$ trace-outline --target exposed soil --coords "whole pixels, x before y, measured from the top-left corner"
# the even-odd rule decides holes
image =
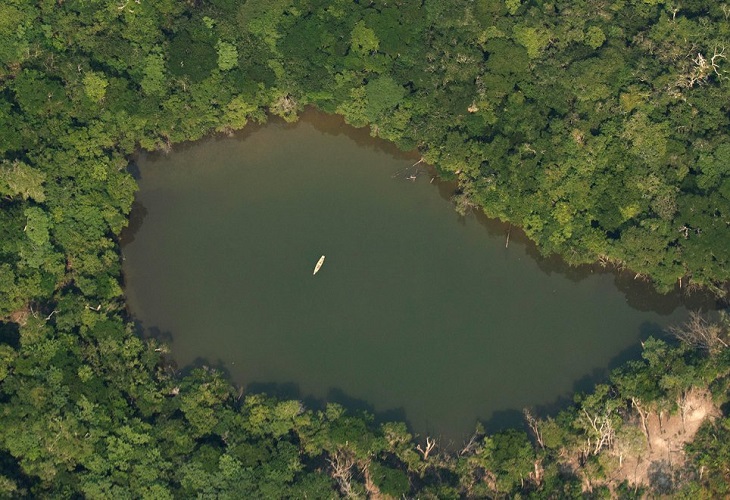
[[[14,312],[9,315],[9,320],[14,323],[16,323],[21,326],[25,325],[27,321],[28,316],[30,315],[30,311],[26,308],[24,308]]]
[[[625,480],[632,484],[649,487],[656,493],[669,492],[677,479],[684,471],[686,458],[683,446],[692,440],[701,425],[708,419],[714,419],[720,415],[719,409],[715,406],[708,391],[693,390],[687,397],[684,422],[680,413],[672,415],[663,415],[660,423],[659,415],[651,413],[647,419],[650,447],[644,442],[640,454],[631,454],[624,458],[622,465],[611,473],[610,482],[617,484]]]

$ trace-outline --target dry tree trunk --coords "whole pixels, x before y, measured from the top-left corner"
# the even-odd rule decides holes
[[[431,438],[427,436],[426,441],[426,446],[425,451],[420,445],[417,445],[416,450],[422,454],[424,461],[427,460],[429,455],[436,445],[436,440]]]
[[[354,493],[352,489],[352,469],[355,464],[351,454],[339,448],[327,461],[331,467],[330,476],[336,481],[343,496],[350,498],[354,496]]]
[[[640,416],[642,423],[642,429],[644,433],[647,443],[650,452],[652,448],[649,433],[647,422],[647,414],[641,407],[637,399],[635,398],[631,398],[632,404],[637,410]]]
[[[531,413],[527,408],[523,409],[523,413],[527,423],[535,438],[540,447],[544,449],[545,447],[542,435],[539,429],[537,420]]]
[[[373,481],[370,473],[369,468],[370,461],[360,462],[359,467],[363,474],[366,491],[370,500],[381,500],[385,497],[383,495],[377,486]]]

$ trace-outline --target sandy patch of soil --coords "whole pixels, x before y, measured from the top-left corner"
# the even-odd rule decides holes
[[[9,315],[8,318],[11,322],[16,323],[21,326],[26,325],[27,319],[30,314],[29,309],[25,308],[14,312]]]
[[[693,390],[687,397],[684,420],[679,412],[674,415],[666,415],[660,420],[658,414],[650,414],[647,419],[650,447],[645,444],[641,453],[624,458],[622,466],[611,473],[610,481],[616,484],[626,480],[631,484],[650,487],[657,493],[670,492],[678,476],[683,473],[686,459],[684,445],[692,440],[700,427],[707,419],[714,419],[720,415],[719,409],[715,406],[708,391]]]

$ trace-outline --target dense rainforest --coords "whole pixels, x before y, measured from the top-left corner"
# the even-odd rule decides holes
[[[227,497],[250,498],[361,496],[382,497],[635,496],[673,492],[690,498],[730,495],[730,355],[727,322],[711,323],[698,316],[676,330],[677,341],[648,339],[643,354],[556,416],[526,414],[526,427],[487,435],[481,427],[459,451],[449,451],[430,436],[412,436],[404,423],[376,424],[369,415],[349,414],[336,404],[309,410],[300,403],[238,392],[218,372],[200,368],[182,378],[160,359],[165,346],[135,336],[124,310],[118,236],[126,224],[137,184],[127,170],[128,157],[139,148],[159,150],[215,132],[230,133],[274,114],[293,121],[306,105],[337,114],[408,151],[415,149],[444,176],[459,181],[458,207],[473,207],[523,228],[545,254],[558,253],[570,264],[597,262],[631,270],[660,290],[704,288],[723,296],[730,278],[730,145],[729,136],[730,4],[705,0],[428,0],[416,1],[290,0],[3,0],[0,11],[0,496],[119,498]],[[680,468],[666,460],[649,460],[665,424],[680,417],[682,428],[700,403],[714,412],[680,453],[688,462]],[[643,477],[620,473],[631,459],[651,465]]]

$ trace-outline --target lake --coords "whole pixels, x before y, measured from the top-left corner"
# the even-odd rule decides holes
[[[659,296],[632,277],[589,268],[569,269],[558,259],[541,259],[519,231],[476,214],[458,215],[448,197],[454,187],[433,179],[433,174],[415,157],[343,124],[339,118],[308,111],[295,126],[274,120],[230,138],[217,137],[175,147],[171,154],[140,154],[135,163],[140,186],[130,228],[123,235],[124,278],[129,310],[145,335],[155,335],[170,343],[172,358],[180,368],[203,364],[223,368],[240,387],[306,399],[312,405],[334,401],[376,412],[380,418],[405,418],[416,433],[440,436],[456,444],[473,431],[477,418],[496,428],[516,422],[523,407],[552,408],[576,389],[587,389],[619,361],[639,353],[639,341],[686,317],[687,311],[678,296]],[[311,271],[322,254],[327,257],[316,277]]]

